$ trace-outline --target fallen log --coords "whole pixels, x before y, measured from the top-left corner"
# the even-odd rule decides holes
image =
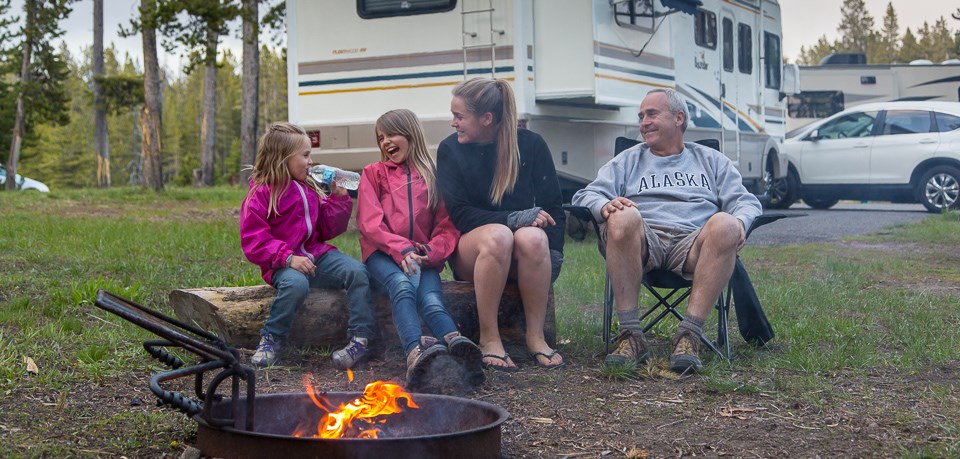
[[[169,302],[179,319],[210,331],[220,337],[232,347],[255,348],[259,341],[259,331],[268,317],[270,307],[275,296],[275,289],[267,285],[243,287],[224,287],[177,289],[170,293]],[[346,342],[347,309],[346,296],[344,290],[312,289],[301,308],[297,311],[288,342],[293,346],[338,347]],[[444,302],[461,332],[476,342],[479,337],[479,332],[474,285],[468,282],[444,281],[443,286]],[[502,297],[499,312],[500,334],[505,341],[524,345],[525,323],[521,299],[516,284],[508,284]],[[392,322],[390,300],[379,293],[373,293],[373,304],[385,345],[399,345],[399,340]],[[552,290],[549,296],[545,332],[547,343],[554,347],[556,339],[554,300]]]

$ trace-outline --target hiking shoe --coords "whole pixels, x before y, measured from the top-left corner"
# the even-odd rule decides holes
[[[408,388],[416,387],[422,384],[425,375],[431,361],[439,355],[447,352],[447,348],[441,344],[436,338],[429,336],[421,336],[419,341],[416,347],[407,354],[407,369],[406,376]]]
[[[270,333],[262,335],[256,351],[251,360],[252,364],[259,367],[267,367],[272,366],[277,362],[281,348],[280,342]]]
[[[671,370],[680,374],[698,372],[704,367],[698,355],[700,350],[701,341],[699,336],[687,330],[677,332],[672,341],[673,350],[669,360]]]
[[[465,373],[465,381],[470,385],[475,387],[481,385],[485,379],[485,375],[483,371],[482,353],[479,347],[469,339],[457,332],[452,332],[445,335],[443,339],[447,345],[448,353],[463,366]]]
[[[336,368],[342,371],[352,368],[356,365],[366,360],[370,355],[370,350],[368,346],[368,339],[360,337],[352,337],[346,347],[333,353],[332,356],[333,363]]]
[[[629,329],[625,329],[614,339],[615,350],[610,354],[605,357],[604,364],[609,365],[621,366],[631,363],[640,364],[646,361],[650,353],[649,348],[644,335],[641,331],[634,331]]]

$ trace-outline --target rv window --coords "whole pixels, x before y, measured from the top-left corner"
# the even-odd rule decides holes
[[[780,89],[781,85],[781,70],[782,62],[781,55],[780,38],[776,35],[772,34],[768,32],[764,32],[764,52],[765,82],[765,87],[773,89]]]
[[[358,14],[361,18],[368,19],[434,13],[452,11],[456,5],[456,0],[357,0],[357,10]]]
[[[937,112],[935,112],[937,125],[939,132],[947,132],[955,130],[960,129],[960,117],[948,114]]]
[[[885,118],[882,131],[882,135],[897,135],[906,134],[927,133],[931,131],[931,121],[930,112],[925,110],[892,110],[886,112]]]
[[[717,44],[716,15],[711,12],[703,10],[697,10],[695,17],[695,43],[700,46],[712,49],[716,49]]]
[[[723,68],[725,71],[732,72],[734,64],[733,35],[733,23],[731,19],[727,18],[722,18],[722,56]]]
[[[788,113],[791,118],[810,118],[817,119],[827,117],[844,110],[844,94],[840,91],[805,91],[794,95],[788,96]]]
[[[748,25],[740,23],[738,26],[738,42],[739,46],[738,61],[738,68],[741,73],[752,74],[752,34],[751,27]]]
[[[638,28],[644,30],[653,30],[656,15],[653,0],[629,0],[616,3],[614,13],[617,24],[624,27]]]

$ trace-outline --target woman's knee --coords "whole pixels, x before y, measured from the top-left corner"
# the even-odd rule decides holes
[[[486,254],[509,261],[514,245],[514,234],[509,228],[504,225],[490,225],[484,228],[484,236],[478,243],[478,253],[481,255]]]
[[[522,228],[518,230],[513,234],[514,252],[517,258],[525,258],[536,257],[541,258],[549,256],[549,241],[546,234],[542,229],[530,227],[531,228]]]

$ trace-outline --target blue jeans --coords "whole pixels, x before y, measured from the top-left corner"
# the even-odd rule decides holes
[[[272,281],[278,293],[271,306],[270,315],[260,333],[269,333],[280,339],[285,338],[290,331],[296,310],[302,305],[311,288],[346,289],[349,315],[348,324],[348,335],[370,339],[376,339],[379,335],[372,309],[368,274],[363,264],[337,250],[332,250],[322,255],[316,263],[315,275],[311,277],[291,268],[282,268],[274,271]]]
[[[420,322],[421,317],[434,336],[441,340],[444,335],[457,331],[455,323],[443,304],[441,280],[438,271],[434,269],[422,269],[419,289],[415,290],[407,276],[391,257],[380,251],[376,251],[366,259],[367,268],[376,287],[390,297],[392,305],[392,317],[405,353],[409,353],[417,344],[422,333]]]

